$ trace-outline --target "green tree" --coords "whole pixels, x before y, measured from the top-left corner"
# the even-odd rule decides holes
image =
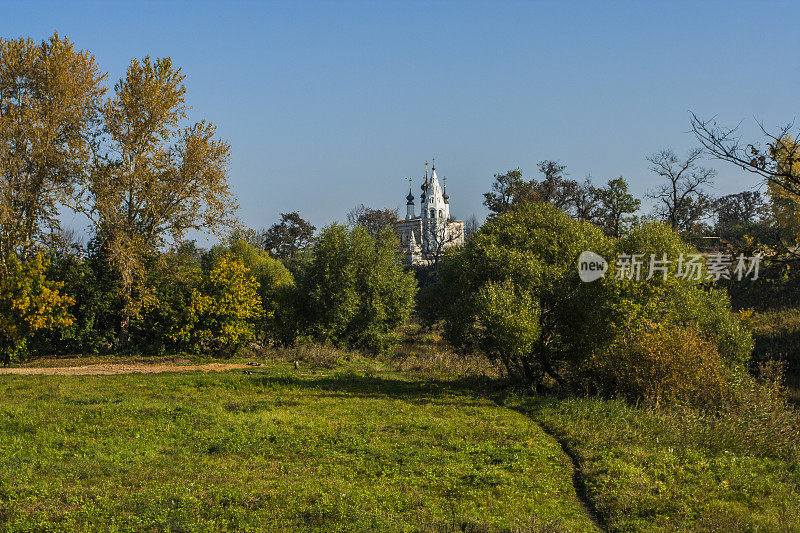
[[[528,181],[523,178],[521,170],[519,168],[509,171],[504,174],[495,174],[491,191],[484,194],[484,203],[490,212],[497,214],[505,212],[519,203],[530,200],[535,199],[535,181]]]
[[[492,219],[461,249],[450,252],[443,261],[438,283],[426,291],[419,313],[426,322],[441,321],[446,338],[463,353],[481,352],[502,363],[508,372],[538,387],[553,382],[566,389],[617,391],[604,380],[614,366],[608,351],[619,339],[630,338],[652,326],[694,330],[715,347],[727,365],[741,368],[752,348],[752,339],[731,313],[729,301],[724,291],[706,289],[700,280],[676,277],[677,257],[694,252],[669,228],[657,222],[639,225],[619,241],[605,236],[600,229],[584,221],[576,221],[549,203],[526,203]],[[646,266],[640,279],[630,278],[617,271],[616,261],[611,261],[605,278],[586,283],[579,279],[577,261],[582,251],[591,251],[609,259],[621,254],[641,254],[644,258],[669,256],[672,275],[663,280],[659,274],[649,279]],[[657,374],[674,381],[675,375]]]
[[[600,202],[600,213],[598,217],[598,223],[606,234],[613,237],[620,237],[625,230],[636,220],[633,214],[641,207],[641,201],[629,194],[627,182],[622,176],[608,181],[607,185],[597,190],[597,194]]]
[[[376,238],[360,227],[351,229],[334,223],[321,232],[314,245],[309,262],[301,271],[297,279],[298,319],[301,323],[300,332],[316,340],[342,346],[361,348],[377,352],[384,351],[395,342],[395,329],[404,323],[410,315],[416,291],[416,282],[412,274],[403,271],[399,261],[395,234],[387,229]]]
[[[227,246],[215,246],[202,259],[206,265],[218,260],[220,256],[229,255],[244,264],[248,273],[258,284],[257,292],[262,309],[257,329],[266,341],[286,343],[288,338],[294,338],[292,333],[294,318],[292,314],[292,295],[294,287],[294,280],[292,275],[282,262],[241,239],[232,239]]]
[[[372,209],[361,204],[359,207],[354,208],[348,213],[347,218],[348,224],[352,226],[359,226],[365,228],[372,236],[377,238],[384,229],[393,229],[395,224],[400,220],[396,209]]]
[[[315,227],[301,217],[297,211],[288,213],[280,213],[281,220],[266,231],[264,237],[264,247],[273,257],[284,260],[292,260],[294,256],[308,248],[314,240]]]
[[[47,280],[45,274],[48,266],[39,253],[35,256],[20,263],[13,254],[6,263],[6,272],[0,276],[0,357],[5,365],[26,355],[28,342],[36,331],[69,325],[73,320],[68,308],[74,303],[72,299],[60,293],[61,284]]]
[[[37,45],[32,39],[0,40],[0,270],[13,255],[22,258],[30,257],[48,236],[59,229],[58,208],[72,194],[76,184],[88,168],[103,95],[105,75],[100,73],[92,55],[87,52],[75,50],[73,42],[55,35]]]
[[[542,385],[548,378],[564,385],[569,367],[580,362],[581,357],[608,342],[611,330],[597,303],[604,300],[605,286],[601,283],[582,283],[578,276],[577,261],[581,252],[588,250],[604,255],[612,249],[612,244],[598,228],[584,221],[576,221],[548,202],[524,203],[486,223],[462,249],[447,254],[442,263],[439,283],[430,295],[437,301],[432,306],[443,322],[445,336],[462,352],[480,351],[502,363],[509,373],[536,385]]]

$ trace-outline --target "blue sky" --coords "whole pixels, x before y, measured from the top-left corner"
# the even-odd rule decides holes
[[[800,4],[787,2],[619,3],[595,2],[218,2],[56,3],[15,2],[0,4],[0,37],[43,39],[57,31],[94,53],[113,86],[133,56],[170,56],[184,71],[193,118],[213,120],[233,150],[230,180],[239,199],[243,223],[258,229],[274,223],[282,211],[298,210],[318,227],[341,219],[352,206],[404,207],[408,176],[417,178],[415,195],[426,159],[436,158],[438,173],[448,177],[448,189],[456,216],[485,215],[481,194],[490,187],[492,174],[518,167],[532,177],[540,159],[560,159],[572,178],[603,181],[622,174],[639,196],[657,183],[644,156],[670,146],[681,154],[697,144],[688,132],[690,111],[734,125],[743,120],[743,135],[756,137],[755,116],[773,128],[797,117],[800,80]],[[715,193],[726,194],[756,187],[755,178],[717,162],[705,163],[719,170]]]

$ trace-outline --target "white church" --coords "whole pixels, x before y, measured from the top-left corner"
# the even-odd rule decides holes
[[[421,188],[419,217],[415,213],[415,205],[411,178],[409,178],[409,193],[407,197],[407,210],[405,219],[394,225],[399,238],[404,261],[407,265],[420,266],[433,264],[443,253],[446,248],[464,244],[464,222],[451,218],[449,198],[446,192],[446,177],[441,185],[436,172],[434,161],[429,178],[428,165],[426,161],[424,181]]]

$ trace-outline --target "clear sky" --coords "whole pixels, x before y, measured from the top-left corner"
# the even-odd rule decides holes
[[[623,2],[403,2],[204,2],[58,3],[14,2],[0,4],[0,35],[8,39],[26,35],[40,41],[57,31],[94,53],[113,86],[133,56],[169,56],[184,69],[193,118],[212,120],[232,147],[231,181],[241,204],[241,219],[252,228],[269,226],[281,212],[297,210],[318,227],[340,219],[355,205],[404,208],[408,177],[416,177],[416,195],[426,159],[436,158],[438,175],[446,177],[455,216],[485,215],[481,194],[489,188],[492,174],[519,167],[530,177],[541,159],[560,159],[572,178],[603,181],[622,174],[639,196],[656,183],[644,156],[668,146],[682,154],[696,144],[689,132],[689,111],[733,125],[744,119],[743,134],[756,136],[754,117],[773,128],[797,117],[800,78],[800,2]],[[715,193],[726,194],[756,187],[753,176],[709,160],[719,171]]]

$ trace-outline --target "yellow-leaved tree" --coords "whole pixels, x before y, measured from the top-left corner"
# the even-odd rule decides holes
[[[773,215],[783,233],[784,238],[788,241],[789,246],[800,246],[800,195],[791,188],[781,186],[776,182],[768,182],[768,190],[771,200]],[[770,152],[781,173],[800,176],[800,159],[797,155],[800,147],[796,141],[788,137],[784,137],[778,142],[772,144]]]
[[[216,355],[230,356],[255,339],[257,328],[264,312],[259,296],[259,284],[242,260],[231,254],[226,254],[215,258],[209,269],[203,273],[200,288],[193,290],[190,303],[187,309],[185,322],[174,338],[188,343],[196,349],[207,350]]]
[[[124,77],[116,83],[113,96],[105,105],[102,112],[105,137],[92,171],[86,175],[81,196],[77,198],[76,208],[86,214],[94,224],[120,281],[120,295],[123,301],[121,339],[125,338],[129,321],[138,317],[143,304],[152,296],[144,283],[146,258],[164,245],[180,243],[189,230],[217,230],[234,225],[237,206],[227,180],[230,145],[217,137],[215,125],[205,121],[189,123],[185,98],[184,76],[169,58],[153,59],[132,59]]]
[[[61,283],[50,281],[44,277],[48,264],[39,254],[21,263],[14,255],[6,261],[6,272],[0,276],[0,356],[5,365],[24,356],[27,352],[27,343],[35,332],[42,329],[69,326],[73,319],[69,312],[69,307],[74,303],[71,298],[60,293]]]

